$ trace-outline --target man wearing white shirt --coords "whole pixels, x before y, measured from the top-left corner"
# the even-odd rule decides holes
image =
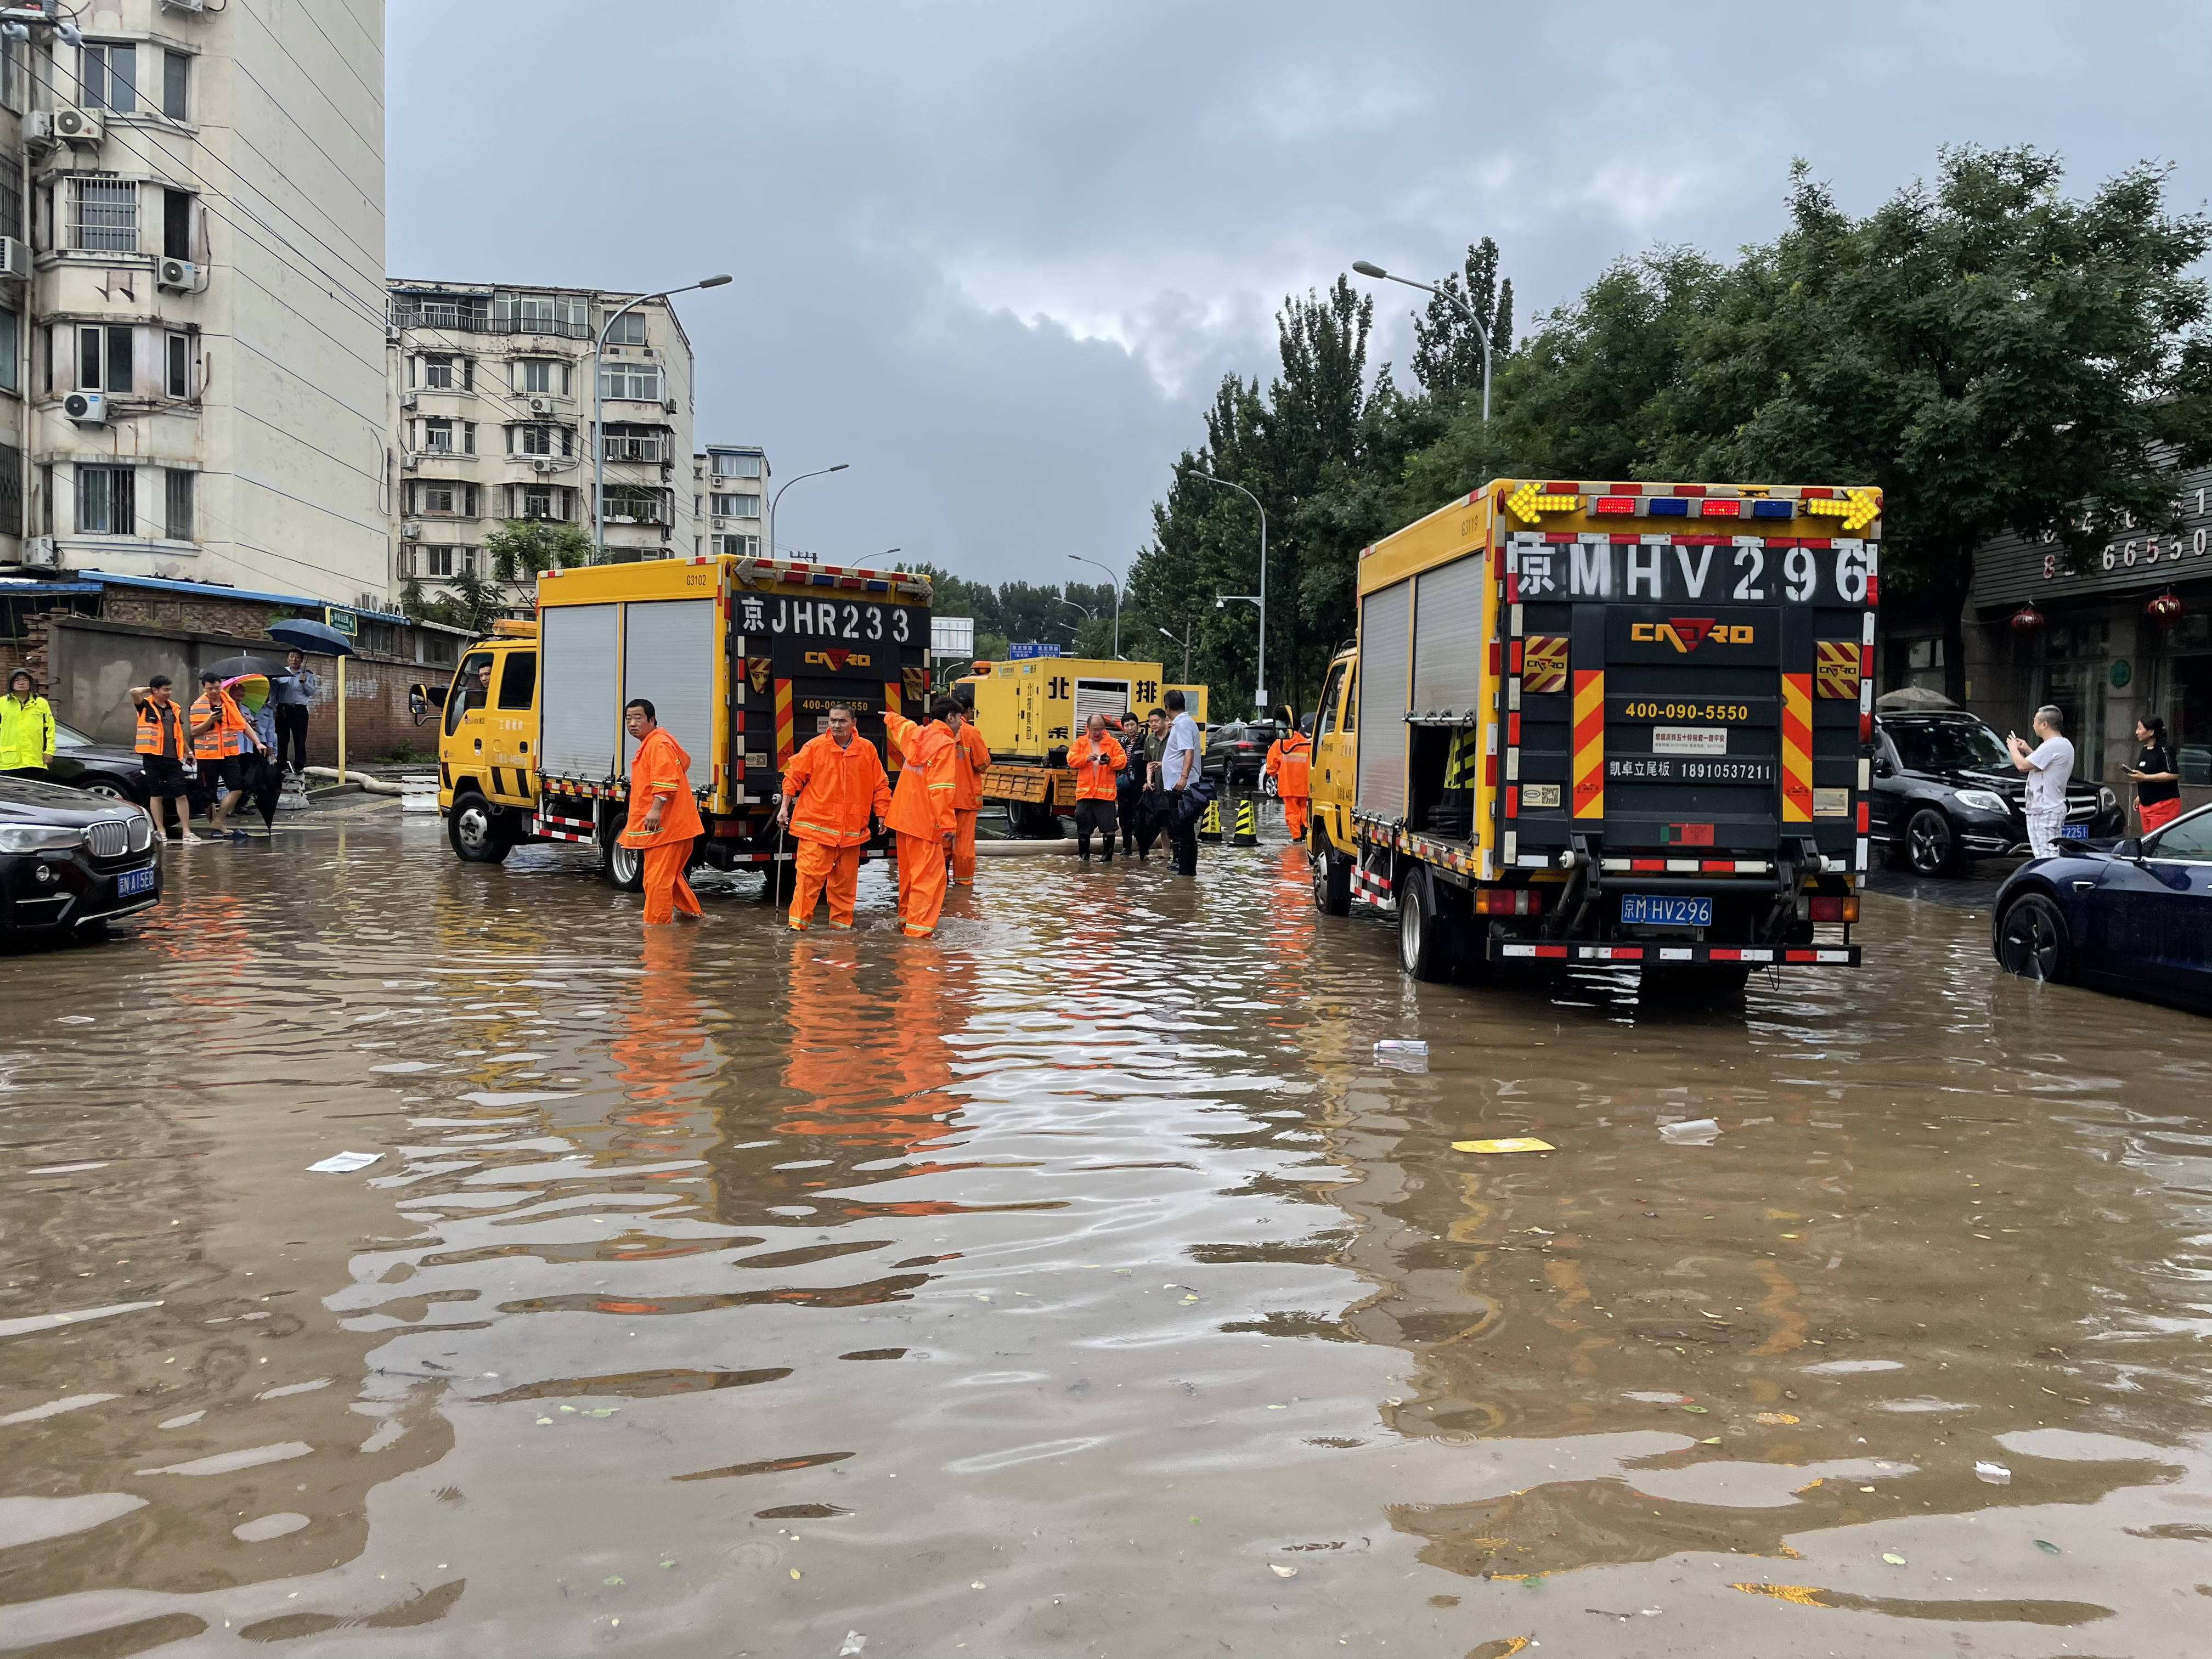
[[[1197,781],[1200,764],[1199,736],[1195,722],[1185,710],[1184,693],[1170,689],[1163,700],[1171,720],[1161,763],[1160,786],[1168,794],[1170,813],[1180,813],[1182,796],[1187,787]],[[1185,823],[1171,818],[1169,832],[1174,869],[1178,875],[1195,877],[1197,859],[1196,820]]]
[[[2063,734],[2063,714],[2057,706],[2045,705],[2036,711],[2032,726],[2040,742],[2033,749],[2014,732],[2006,739],[2016,769],[2027,775],[2025,811],[2032,857],[2054,857],[2067,812],[2066,793],[2075,764],[2075,749]]]

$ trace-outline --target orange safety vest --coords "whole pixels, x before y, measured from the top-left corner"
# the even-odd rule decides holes
[[[181,762],[191,747],[185,707],[172,698],[166,705],[157,704],[149,697],[137,706],[135,751],[143,755],[167,755]]]
[[[892,800],[887,823],[896,832],[933,837],[951,833],[956,829],[954,766],[956,743],[953,734],[939,720],[920,725],[887,709],[884,714],[888,736],[902,757],[902,769]]]
[[[234,699],[219,687],[214,694],[221,702],[212,706],[205,694],[194,702],[191,713],[194,726],[214,716],[216,723],[192,738],[195,757],[202,760],[218,759],[244,753],[247,748],[247,726]]]
[[[1284,798],[1310,799],[1310,741],[1304,734],[1294,732],[1278,739],[1270,748],[1264,764],[1263,772],[1277,778],[1278,793]]]
[[[1127,763],[1126,752],[1117,740],[1109,734],[1102,738],[1103,747],[1093,751],[1087,734],[1077,738],[1068,752],[1067,762],[1076,775],[1078,799],[1115,800],[1117,797],[1119,774]]]
[[[796,839],[836,848],[862,846],[870,839],[870,817],[887,816],[892,798],[880,756],[872,742],[856,733],[842,750],[826,732],[808,741],[794,757],[784,775],[784,793],[792,803],[789,833]]]

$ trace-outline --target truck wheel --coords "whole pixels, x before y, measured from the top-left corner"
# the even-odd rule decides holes
[[[502,813],[477,794],[469,793],[458,798],[447,811],[448,841],[456,857],[465,863],[501,864],[514,845],[506,830]]]
[[[1913,814],[1905,829],[1905,843],[1907,864],[1914,873],[1929,878],[1951,873],[1958,860],[1957,838],[1947,814],[1936,808],[1925,806]]]
[[[611,885],[619,890],[633,894],[641,892],[643,886],[643,850],[622,845],[617,831],[610,835],[603,848],[602,874]]]
[[[1417,869],[1409,874],[1396,898],[1401,929],[1400,948],[1401,964],[1406,973],[1419,981],[1433,982],[1444,979],[1447,972],[1446,930],[1425,872]]]
[[[1351,860],[1332,851],[1323,850],[1314,854],[1311,860],[1314,902],[1318,914],[1340,917],[1348,915],[1351,908]]]

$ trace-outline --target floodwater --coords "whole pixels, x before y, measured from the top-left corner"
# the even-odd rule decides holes
[[[1509,992],[1408,984],[1385,925],[1316,918],[1294,853],[1209,850],[1196,888],[1151,867],[989,859],[934,942],[897,938],[881,871],[866,877],[860,930],[793,936],[742,887],[708,891],[706,926],[653,936],[571,849],[526,849],[501,871],[454,864],[436,824],[386,815],[181,856],[158,917],[106,944],[9,960],[0,1045],[0,1653],[456,1656],[1209,1655],[2176,1655],[2200,1651],[2212,1594],[2212,1048],[2203,1020],[1996,974],[1976,913],[1872,898],[1867,970],[1755,987],[1737,1010],[1639,1012],[1628,979]],[[1425,1073],[1376,1068],[1377,1039],[1425,1038]],[[1557,1150],[1486,1156],[1452,1143],[1521,1135]],[[1662,1139],[1666,1123],[1717,1119],[1710,1145]],[[356,1174],[307,1170],[343,1150],[381,1154]]]

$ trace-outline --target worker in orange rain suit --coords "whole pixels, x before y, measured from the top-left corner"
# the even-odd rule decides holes
[[[1277,793],[1283,804],[1285,830],[1292,841],[1304,840],[1307,833],[1310,793],[1310,739],[1294,726],[1272,744],[1263,764],[1263,772],[1276,780]]]
[[[1127,753],[1119,741],[1109,733],[1104,714],[1094,713],[1089,718],[1085,733],[1070,747],[1066,759],[1078,782],[1075,821],[1079,860],[1086,864],[1090,861],[1091,837],[1095,830],[1103,832],[1103,862],[1112,863],[1118,832],[1116,805],[1120,774],[1127,763]]]
[[[933,721],[920,725],[888,708],[884,714],[888,738],[902,757],[902,769],[892,800],[888,824],[896,833],[898,911],[902,929],[909,937],[925,937],[934,932],[945,894],[946,860],[956,834],[956,737],[963,720],[963,707],[953,698],[940,696],[932,704]]]
[[[625,729],[640,744],[631,761],[627,824],[620,837],[623,845],[644,851],[645,925],[671,923],[676,908],[697,919],[702,914],[698,900],[684,878],[695,839],[704,831],[688,781],[689,757],[672,735],[658,725],[653,703],[638,697],[625,706]]]
[[[784,775],[783,799],[775,823],[788,829],[797,843],[795,884],[788,924],[793,931],[806,931],[817,901],[826,888],[831,927],[846,930],[853,927],[858,871],[862,850],[871,836],[871,818],[886,818],[892,796],[880,756],[872,743],[857,735],[854,713],[848,705],[833,704],[828,711],[828,729],[799,749]]]
[[[975,824],[982,799],[981,781],[991,763],[991,754],[975,726],[963,717],[954,734],[956,745],[954,763],[956,832],[951,856],[951,884],[973,887],[975,870]]]

